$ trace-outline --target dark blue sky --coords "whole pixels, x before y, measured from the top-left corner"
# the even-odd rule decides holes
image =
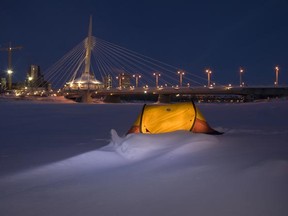
[[[57,1],[17,0],[1,0],[0,11],[1,15],[0,24],[0,44],[3,48],[11,41],[13,45],[22,45],[24,49],[13,53],[14,79],[19,80],[24,79],[29,64],[39,64],[43,72],[86,37],[88,29],[89,15],[93,15],[93,35],[108,41],[153,58],[196,74],[205,76],[204,69],[209,66],[213,72],[213,79],[222,84],[231,83],[239,84],[239,66],[245,67],[244,81],[250,85],[273,84],[275,78],[274,67],[280,65],[279,84],[288,84],[288,0],[265,0],[259,1],[247,0],[237,1],[209,0],[189,1],[185,0],[169,1],[147,0],[143,1],[91,0],[61,0]],[[7,67],[7,52],[0,52],[0,68],[3,72]]]

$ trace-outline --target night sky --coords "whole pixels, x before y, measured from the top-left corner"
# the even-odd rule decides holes
[[[204,70],[208,67],[213,71],[213,79],[222,84],[230,83],[239,84],[239,66],[243,67],[245,71],[243,78],[248,85],[272,85],[275,78],[274,66],[279,65],[280,69],[279,84],[288,85],[288,0],[263,0],[259,1],[247,0],[238,1],[208,0],[191,1],[185,0],[158,1],[147,0],[143,1],[97,0],[44,0],[0,0],[0,11],[1,15],[0,24],[1,31],[0,38],[0,47],[6,47],[11,41],[13,46],[23,45],[23,50],[13,52],[14,81],[20,81],[24,80],[29,64],[39,64],[43,72],[86,37],[89,23],[89,16],[93,15],[93,35],[105,40],[177,67],[183,68],[189,72],[206,77]],[[0,67],[2,74],[7,68],[7,52],[0,52]]]

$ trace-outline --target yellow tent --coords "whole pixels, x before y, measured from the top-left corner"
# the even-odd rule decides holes
[[[183,130],[190,131],[195,133],[218,134],[223,134],[215,130],[210,127],[201,113],[198,109],[193,102],[186,102],[184,103],[169,104],[155,105],[144,105],[142,111],[133,125],[127,133],[147,133],[152,134],[165,133],[179,130]]]

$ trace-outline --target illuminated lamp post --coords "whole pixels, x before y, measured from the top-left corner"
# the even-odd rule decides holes
[[[276,66],[275,69],[275,77],[276,75],[275,79],[275,83],[274,81],[275,87],[278,87],[279,81],[278,83],[279,75],[279,70],[280,70],[278,66]]]
[[[137,89],[139,81],[139,80],[141,77],[141,75],[136,74],[132,76],[135,78],[135,86]]]
[[[122,88],[122,80],[124,80],[124,73],[123,73],[119,74],[119,76],[116,76],[116,79],[118,79],[118,87],[121,88]]]
[[[13,71],[10,69],[7,70],[8,78],[8,90],[11,90],[12,88],[12,77]]]
[[[210,69],[206,69],[207,76],[208,84],[207,82],[209,88],[211,85],[211,77],[212,71]]]
[[[242,75],[244,71],[243,68],[240,68],[239,74],[240,76],[240,87],[244,86],[243,85],[242,79]]]
[[[9,46],[9,47],[4,48],[0,48],[0,51],[7,51],[8,53],[8,68],[7,72],[8,78],[8,90],[11,90],[12,88],[12,72],[13,74],[12,65],[12,51],[15,50],[23,48],[20,46],[16,47],[12,47],[10,41]]]
[[[152,74],[155,76],[156,88],[158,88],[159,84],[158,86],[159,82],[159,77],[162,75],[160,73],[156,72]]]
[[[31,76],[28,77],[28,83],[30,88],[32,86],[31,82],[33,79],[33,77]]]
[[[181,71],[176,72],[178,73],[179,77],[179,86],[182,87],[183,77],[184,74],[185,76],[185,72]]]
[[[120,76],[116,76],[116,78],[118,81],[118,87],[121,88],[121,77]]]

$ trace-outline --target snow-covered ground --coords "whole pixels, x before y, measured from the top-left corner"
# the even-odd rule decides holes
[[[93,216],[97,215],[120,216],[149,216],[153,215],[178,216],[202,215],[237,216],[288,216],[288,128],[287,119],[288,101],[282,100],[267,102],[240,104],[197,104],[212,127],[226,133],[221,136],[215,136],[179,131],[167,134],[151,135],[135,134],[124,136],[142,108],[142,104],[85,104],[65,103],[61,101],[20,101],[0,100],[0,216],[65,216]]]

